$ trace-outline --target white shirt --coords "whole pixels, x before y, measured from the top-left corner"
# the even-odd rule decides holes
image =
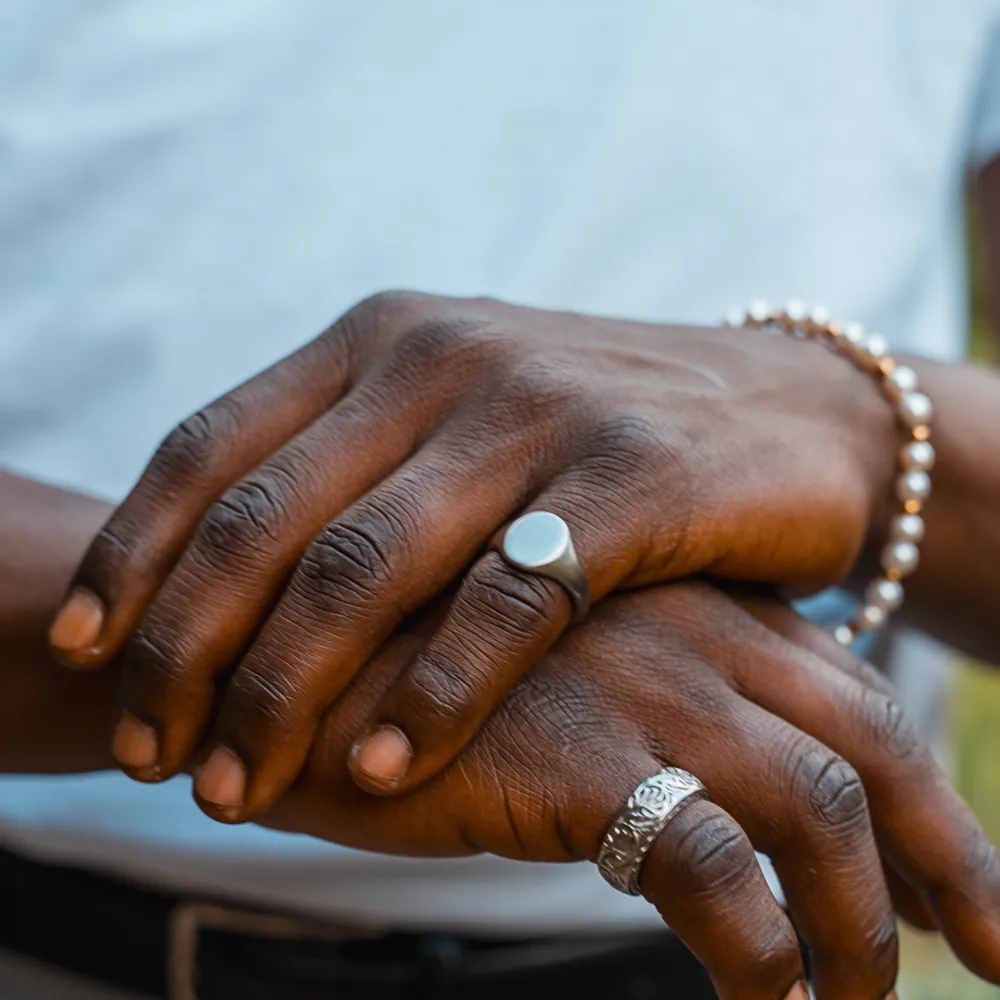
[[[792,4],[769,0],[226,0],[105,0],[5,0],[0,15],[0,462],[114,499],[123,496],[166,431],[188,413],[305,340],[367,292],[397,286],[457,294],[485,293],[531,304],[655,319],[711,322],[752,297],[802,297],[883,330],[893,344],[945,358],[962,353],[965,319],[961,191],[964,171],[1000,152],[1000,2],[996,0],[805,0]],[[0,830],[19,849],[169,885],[395,925],[510,932],[658,926],[653,908],[607,889],[590,865],[530,866],[488,858],[427,862],[378,857],[256,828],[217,826],[197,811],[184,778],[154,788],[103,775],[0,780]]]

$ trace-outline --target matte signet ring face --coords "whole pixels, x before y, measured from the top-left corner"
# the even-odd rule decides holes
[[[508,526],[499,548],[502,556],[509,564],[526,572],[539,574],[553,579],[567,591],[573,603],[575,621],[579,621],[586,616],[590,603],[589,583],[575,552],[569,527],[562,518],[548,511],[533,511],[517,519]]]

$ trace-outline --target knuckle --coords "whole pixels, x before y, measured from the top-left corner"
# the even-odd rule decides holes
[[[627,483],[632,502],[650,505],[661,517],[663,511],[670,511],[672,519],[681,524],[691,520],[702,474],[697,462],[692,460],[692,447],[681,427],[669,427],[654,415],[634,408],[619,412],[598,426],[592,438],[589,452],[582,465],[584,484],[598,494],[607,494],[610,485],[614,496],[620,495],[622,482]]]
[[[416,726],[424,734],[432,729],[452,730],[460,725],[474,706],[482,701],[484,694],[475,674],[446,659],[439,654],[425,653],[415,660],[405,681],[397,693],[397,713]]]
[[[361,537],[369,539],[384,558],[378,561],[387,568],[401,555],[405,556],[413,539],[417,538],[423,526],[422,505],[419,498],[421,490],[417,483],[401,481],[390,486],[384,483],[376,496],[362,500],[356,506],[349,518],[342,519],[342,523]]]
[[[469,317],[436,315],[430,318],[421,320],[407,329],[396,349],[394,361],[403,372],[421,372],[432,371],[443,364],[451,365],[457,357],[472,362],[475,354],[488,345],[489,341],[486,324],[482,320]]]
[[[425,296],[412,292],[396,289],[384,289],[367,296],[358,302],[345,314],[345,318],[350,318],[355,325],[370,328],[394,326],[410,318],[414,313],[418,305],[425,300]]]
[[[105,597],[113,600],[117,598],[117,589],[114,576],[141,555],[140,545],[141,535],[137,538],[133,536],[130,524],[117,513],[100,530],[92,542],[78,576],[102,591]]]
[[[366,297],[353,306],[324,333],[324,340],[329,343],[350,348],[376,344],[395,335],[402,319],[407,313],[414,296],[404,292],[389,290],[383,290]]]
[[[665,427],[663,421],[652,414],[637,408],[621,410],[605,423],[598,435],[599,453],[604,457],[614,456],[617,460],[633,469],[659,468],[665,466],[675,470],[684,460],[685,452],[677,438],[677,430]]]
[[[475,622],[477,628],[489,630],[487,634],[505,636],[520,641],[540,638],[547,634],[554,610],[554,588],[559,586],[538,575],[518,573],[491,559],[482,559],[468,571],[461,591],[459,608],[465,620]]]
[[[324,606],[336,605],[346,601],[368,603],[376,592],[383,590],[391,575],[391,561],[384,540],[361,524],[336,521],[327,526],[309,545],[300,564],[300,584],[311,598]]]
[[[168,434],[159,447],[149,467],[173,480],[180,478],[193,478],[202,479],[211,476],[228,439],[226,410],[219,402],[197,411],[179,424]]]
[[[280,528],[285,516],[285,505],[281,488],[273,477],[261,472],[238,483],[211,504],[196,532],[195,545],[198,551],[213,553],[217,560],[220,556],[227,560],[233,557],[242,557],[257,550],[262,544],[279,542]]]
[[[729,816],[713,812],[692,818],[678,841],[675,860],[679,876],[687,892],[712,897],[727,893],[732,887],[745,881],[757,865],[755,856],[744,833]]]
[[[805,749],[794,763],[793,800],[801,803],[805,809],[807,821],[824,832],[830,832],[853,829],[867,821],[868,810],[867,799],[862,781],[855,770],[847,761],[823,747],[815,745]]]
[[[244,729],[259,728],[270,731],[289,727],[305,713],[306,685],[296,671],[276,657],[269,657],[265,663],[245,663],[235,672],[226,696],[225,712],[231,727],[237,725]]]
[[[128,641],[125,652],[126,674],[134,681],[138,680],[144,688],[185,686],[192,678],[191,669],[192,658],[177,630],[165,625],[148,616],[138,627]]]
[[[589,404],[598,404],[599,398],[592,387],[580,373],[557,359],[538,354],[528,354],[521,357],[513,364],[504,384],[504,398],[513,411],[520,414],[529,414],[532,420],[544,423],[553,414],[561,414],[566,411],[582,413],[587,410]]]
[[[881,691],[873,689],[865,689],[864,700],[865,704],[864,709],[875,746],[897,759],[904,760],[924,759],[929,753],[918,729],[895,698]]]

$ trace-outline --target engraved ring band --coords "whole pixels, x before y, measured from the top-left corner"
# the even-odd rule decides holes
[[[606,831],[600,849],[597,862],[600,873],[611,886],[628,895],[640,895],[639,878],[646,855],[673,815],[686,802],[707,797],[707,790],[695,776],[679,768],[665,768],[641,782],[632,793],[623,809],[619,812]]]

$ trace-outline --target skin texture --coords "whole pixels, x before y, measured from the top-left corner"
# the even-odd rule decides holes
[[[255,815],[275,801],[303,765],[320,711],[335,701],[364,663],[401,622],[465,574],[441,629],[358,733],[390,722],[406,734],[416,755],[401,789],[423,781],[452,759],[502,697],[569,624],[570,605],[559,584],[511,569],[484,548],[505,522],[527,508],[549,508],[567,519],[596,600],[612,591],[703,572],[814,589],[844,576],[861,550],[876,503],[887,491],[895,438],[888,409],[869,380],[816,346],[757,333],[653,326],[529,310],[487,300],[450,300],[402,293],[377,296],[359,305],[316,341],[199,413],[169,436],[131,496],[114,515],[86,557],[75,582],[78,592],[96,595],[108,611],[98,636],[88,648],[59,651],[77,665],[95,667],[124,652],[124,706],[158,738],[155,764],[127,769],[141,780],[163,779],[183,766],[204,734],[217,681],[234,668],[213,741],[237,755],[247,770],[244,817]],[[795,463],[788,460],[807,439],[811,446]]]
[[[406,797],[373,797],[357,787],[345,762],[353,732],[438,628],[447,605],[432,608],[391,636],[337,704],[322,715],[305,766],[288,792],[261,822],[354,846],[408,855],[457,856],[487,851],[528,861],[593,861],[607,825],[639,780],[666,764],[684,767],[704,778],[713,799],[680,808],[646,859],[641,890],[708,967],[722,998],[785,998],[803,972],[792,927],[763,881],[751,847],[771,853],[785,884],[792,915],[811,947],[818,998],[884,997],[896,978],[895,913],[928,929],[939,928],[969,968],[1000,982],[1000,873],[992,847],[899,709],[883,679],[771,597],[726,593],[705,583],[687,582],[614,596],[600,605],[585,624],[564,637],[510,693],[453,765]],[[0,729],[0,763],[8,770],[86,770],[107,765],[116,669],[88,674],[57,670],[44,660],[43,625],[106,506],[49,488],[0,475],[0,540],[13,555],[0,572],[0,592],[10,608],[33,611],[15,643],[15,615],[6,615],[0,641],[0,706],[19,704],[16,729]],[[43,560],[32,545],[58,516],[61,533]],[[31,655],[9,656],[23,645]]]
[[[698,574],[810,590],[843,579],[866,547],[878,549],[891,508],[891,479],[900,435],[872,379],[820,345],[761,333],[645,325],[526,309],[495,302],[392,293],[362,302],[314,342],[192,417],[169,436],[136,488],[97,538],[75,580],[75,615],[58,621],[53,639],[67,661],[90,668],[124,654],[124,716],[116,751],[127,772],[140,780],[162,780],[184,766],[209,729],[218,753],[199,778],[201,795],[247,819],[272,805],[301,769],[323,710],[336,701],[374,651],[408,617],[462,577],[442,626],[354,735],[380,734],[379,753],[357,752],[355,778],[371,791],[406,791],[451,762],[514,683],[541,658],[569,622],[569,600],[557,583],[509,567],[486,546],[507,521],[527,509],[550,509],[567,520],[596,601],[612,591]],[[938,404],[938,495],[929,509],[924,574],[915,581],[913,608],[995,650],[1000,530],[992,513],[1000,499],[1000,466],[979,461],[1000,428],[1000,380],[975,369],[915,362]],[[213,696],[221,678],[228,677],[224,705],[212,716]],[[59,632],[85,629],[71,649]]]

